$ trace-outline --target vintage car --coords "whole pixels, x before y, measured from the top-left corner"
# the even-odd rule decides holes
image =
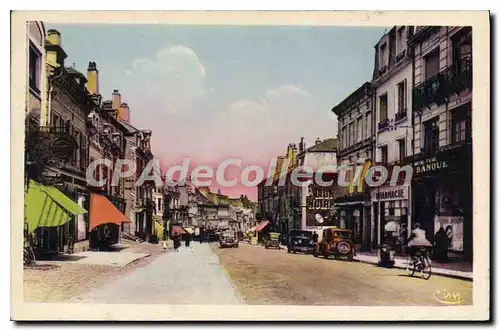
[[[229,230],[223,232],[219,234],[219,242],[220,248],[229,247],[235,247],[235,248],[239,246],[239,242],[237,233],[234,231]]]
[[[287,252],[290,253],[302,252],[305,253],[314,253],[313,233],[311,231],[303,230],[294,230],[289,231],[288,239]]]
[[[355,251],[353,239],[353,234],[352,230],[334,227],[332,228],[328,228],[323,230],[321,242],[315,245],[314,253],[313,253],[315,257],[323,256],[324,258],[328,258],[332,256],[335,258],[344,258],[351,261],[355,255]]]
[[[271,248],[281,249],[280,242],[280,233],[272,232],[270,232],[267,239],[265,241],[264,245],[266,249]]]

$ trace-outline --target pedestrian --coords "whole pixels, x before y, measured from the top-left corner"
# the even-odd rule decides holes
[[[441,226],[434,236],[434,259],[441,263],[443,263],[447,262],[448,258],[448,248],[449,242],[448,237],[443,227]]]
[[[174,245],[174,251],[177,252],[179,251],[179,248],[181,244],[180,238],[179,234],[175,232],[172,237]]]
[[[317,233],[316,232],[315,230],[313,233],[312,240],[313,238],[313,243],[317,243],[318,241],[318,237],[319,237]]]
[[[188,248],[190,247],[190,242],[192,238],[191,239],[191,234],[189,233],[188,232],[185,236],[185,247]]]

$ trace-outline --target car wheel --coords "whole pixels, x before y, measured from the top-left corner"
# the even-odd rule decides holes
[[[342,241],[337,245],[336,249],[340,255],[345,255],[343,256],[350,254],[352,250],[351,251],[351,246],[348,242]]]

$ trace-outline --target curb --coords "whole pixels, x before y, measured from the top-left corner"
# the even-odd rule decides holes
[[[458,279],[469,281],[473,281],[473,277],[468,276],[456,275],[440,271],[436,271],[432,270],[432,275],[437,275],[445,277],[453,278]],[[354,261],[362,263],[375,265],[379,267],[378,262],[374,262],[363,260],[359,260],[361,259],[354,258]],[[399,265],[395,265],[391,268],[402,269],[400,270],[405,270],[405,267]]]
[[[235,283],[231,277],[229,273],[225,267],[220,261],[220,259],[216,252],[215,253],[214,248],[213,246],[209,244],[210,249],[217,259],[218,263],[230,284],[233,290],[233,292],[235,296],[240,303],[242,305],[246,305],[246,300],[237,287]]]

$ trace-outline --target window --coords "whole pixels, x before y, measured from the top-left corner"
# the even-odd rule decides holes
[[[379,149],[380,153],[380,162],[383,164],[387,164],[388,160],[388,148],[386,144],[385,146],[381,146]]]
[[[162,199],[160,198],[158,198],[158,204],[157,202],[158,210],[158,211],[162,211]]]
[[[344,149],[346,146],[346,127],[344,126],[341,131],[341,149]]]
[[[470,140],[472,136],[471,133],[471,119],[469,110],[468,105],[460,108],[454,111],[452,115],[452,143],[457,143],[465,141]]]
[[[366,135],[365,137],[366,139],[370,137],[372,133],[371,132],[372,125],[371,120],[371,112],[369,112],[365,115],[366,121],[365,119],[366,129],[365,131]]]
[[[437,118],[428,121],[424,123],[424,154],[427,156],[433,156],[437,151],[439,144],[439,135],[438,120]]]
[[[406,112],[407,102],[406,82],[406,79],[401,82],[397,84],[398,105],[398,113],[401,113]]]
[[[406,140],[404,139],[399,139],[398,142],[399,160],[402,164],[406,155]]]
[[[362,139],[362,126],[363,124],[362,117],[359,117],[357,120],[357,140],[355,141],[360,142]]]
[[[354,143],[354,122],[350,122],[352,123],[349,123],[349,146],[352,146]]]
[[[73,165],[76,166],[80,164],[81,150],[81,133],[77,130],[75,128],[74,133],[74,135],[73,135],[78,145],[78,148],[74,148],[73,153]]]
[[[425,65],[425,78],[427,79],[436,76],[439,72],[439,47],[435,50],[434,50],[424,57]]]
[[[379,67],[382,68],[387,65],[387,43],[383,43],[380,47],[380,52],[379,57],[380,63]]]
[[[455,35],[454,35],[452,39],[453,45],[453,62],[455,66],[458,70],[465,70],[467,65],[471,66],[472,54],[472,31],[470,27],[468,27],[463,29]]]
[[[406,46],[405,37],[405,27],[403,26],[399,28],[397,34],[397,44],[398,42],[397,50],[397,55],[398,55],[405,50],[405,44]]]
[[[29,85],[31,89],[38,93],[40,92],[40,79],[41,67],[40,63],[41,61],[41,56],[34,46],[30,44],[29,49]]]
[[[381,122],[387,119],[387,93],[385,94],[380,96],[379,99],[379,122]]]

